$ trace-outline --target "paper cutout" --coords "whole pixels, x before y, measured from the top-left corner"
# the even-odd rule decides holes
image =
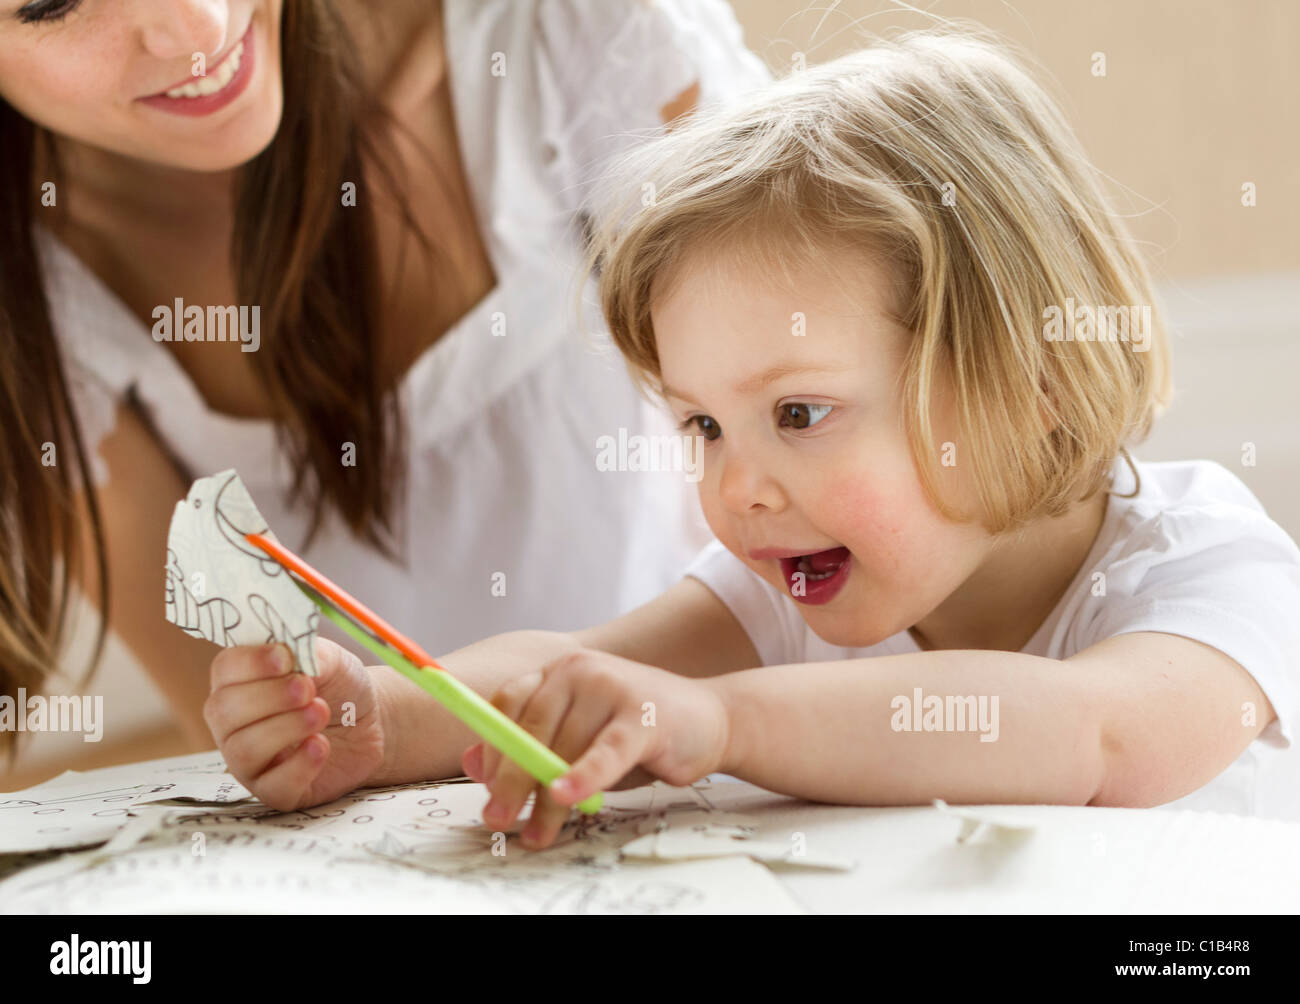
[[[986,827],[990,827],[996,837],[1028,835],[1036,828],[1034,811],[1038,806],[1017,806],[1013,805],[986,807],[952,807],[941,799],[934,799],[933,805],[942,812],[962,820],[962,825],[957,838],[957,843],[966,843]]]
[[[684,830],[673,828],[647,835],[624,845],[621,849],[625,857],[658,860],[697,860],[744,855],[758,862],[830,870],[851,871],[857,864],[852,860],[838,856],[809,854],[796,848],[793,843],[757,840],[747,835],[742,836],[729,831],[730,827],[703,826]]]
[[[317,676],[314,642],[320,616],[312,600],[302,592],[285,569],[244,538],[247,533],[260,533],[278,543],[234,469],[196,480],[183,501],[176,504],[169,530],[166,571],[165,618],[188,633],[225,647],[283,642],[294,653],[295,667],[308,675]]]
[[[607,794],[606,806],[596,815],[571,818],[553,846],[537,853],[524,849],[514,834],[489,831],[480,818],[489,792],[474,782],[434,781],[356,791],[326,805],[279,813],[254,800],[208,805],[180,804],[165,791],[140,793],[106,846],[32,864],[0,883],[0,912],[81,912],[264,911],[651,914],[760,912],[804,913],[769,870],[740,854],[706,861],[654,862],[625,857],[620,848],[639,833],[670,832],[679,816],[691,826],[715,813],[706,779],[687,789],[655,784]],[[95,777],[80,779],[85,798],[98,791]],[[734,815],[718,813],[724,828],[737,829]],[[212,776],[217,792],[229,776]],[[211,753],[196,755],[195,762],[211,763]]]

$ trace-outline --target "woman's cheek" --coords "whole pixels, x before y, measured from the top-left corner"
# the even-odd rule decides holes
[[[7,61],[0,69],[0,93],[10,105],[30,120],[56,133],[75,137],[88,130],[103,113],[92,107],[97,96],[113,93],[111,84],[78,69],[98,65],[101,60],[90,54],[84,56],[77,52],[55,56],[46,51],[40,59],[30,59],[15,63]]]

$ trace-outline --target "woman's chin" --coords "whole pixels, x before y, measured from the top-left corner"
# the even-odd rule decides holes
[[[246,95],[239,113],[223,122],[213,123],[210,128],[188,129],[177,135],[158,136],[158,122],[150,122],[148,143],[134,152],[137,158],[163,166],[198,172],[220,172],[240,167],[260,155],[272,142],[280,126],[283,107],[283,94],[279,85],[266,88],[266,94]],[[187,126],[197,120],[182,120]]]
[[[188,171],[211,173],[226,171],[241,167],[259,156],[270,144],[275,137],[279,122],[277,118],[270,128],[242,131],[237,137],[224,137],[219,141],[206,142],[201,141],[178,148],[152,151],[152,155],[145,158],[161,165]]]

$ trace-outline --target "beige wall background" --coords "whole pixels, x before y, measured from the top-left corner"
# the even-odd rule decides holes
[[[1134,234],[1148,244],[1157,275],[1179,277],[1300,269],[1300,114],[1300,79],[1295,50],[1300,41],[1300,3],[1287,0],[1100,0],[1078,3],[1053,0],[946,0],[922,3],[930,16],[905,10],[889,0],[815,0],[732,0],[749,45],[779,76],[788,72],[797,52],[811,65],[867,44],[870,34],[932,25],[935,18],[974,20],[1023,47],[1038,65],[1038,78],[1057,97],[1094,162],[1113,179],[1117,208],[1133,215]],[[1242,184],[1256,184],[1256,206],[1242,207]],[[1106,54],[1106,77],[1093,76],[1093,53]]]
[[[1142,461],[1209,459],[1220,463],[1247,484],[1273,519],[1300,540],[1300,219],[1300,73],[1293,50],[1300,41],[1300,2],[1290,0],[1123,0],[924,0],[925,12],[903,9],[894,0],[732,0],[749,44],[779,76],[788,73],[798,52],[812,65],[869,43],[870,36],[933,25],[935,18],[974,21],[1019,46],[1041,83],[1056,97],[1094,163],[1111,179],[1111,196],[1148,252],[1172,341],[1175,399],[1135,455]],[[1242,184],[1255,184],[1255,206],[1242,205]],[[1093,75],[1094,52],[1106,55],[1106,75]]]

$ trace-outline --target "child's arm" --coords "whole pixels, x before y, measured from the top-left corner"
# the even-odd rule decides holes
[[[958,650],[751,669],[695,680],[602,653],[586,650],[512,682],[494,696],[494,703],[572,762],[572,771],[540,793],[523,839],[528,847],[544,847],[554,840],[571,806],[599,790],[656,776],[678,786],[719,770],[774,791],[835,804],[922,805],[937,797],[958,803],[1037,803],[1145,806],[1165,803],[1200,787],[1226,768],[1276,715],[1260,687],[1237,663],[1213,648],[1176,635],[1145,632],[1119,635],[1063,661],[1016,653]],[[502,829],[514,822],[535,782],[480,744],[466,753],[465,770],[488,785],[493,797],[484,810],[484,822]],[[919,692],[924,728],[925,697],[942,698],[941,731],[903,731]],[[958,732],[945,719],[948,698],[972,698],[974,721]]]
[[[1220,651],[1182,637],[1154,632],[1119,635],[1062,661],[997,651],[939,651],[829,663],[767,667],[712,680],[728,710],[730,743],[721,769],[768,789],[819,801],[853,804],[924,804],[937,797],[956,803],[1043,803],[1142,807],[1162,804],[1199,788],[1225,769],[1276,715],[1254,678]],[[997,739],[981,743],[978,731],[895,731],[890,719],[906,711],[910,719],[917,689],[925,696],[997,698]]]
[[[452,776],[461,773],[463,752],[479,739],[423,690],[386,666],[365,668],[355,656],[320,638],[317,653],[321,676],[315,679],[292,673],[290,653],[282,646],[241,646],[224,650],[213,660],[204,718],[232,773],[268,805],[287,810],[326,801],[357,786],[388,784]],[[752,665],[758,661],[746,635],[724,605],[703,584],[687,579],[647,605],[603,627],[573,634],[524,630],[496,636],[442,656],[439,663],[487,698],[519,678],[537,673],[574,655],[611,659],[618,653],[668,666],[684,676],[701,676]],[[678,675],[654,671],[685,683]]]
[[[573,637],[581,646],[665,669],[683,676],[697,678],[714,676],[760,665],[760,660],[748,636],[732,612],[712,590],[696,579],[687,577],[652,601],[606,624],[573,633]]]
[[[719,598],[698,580],[685,578],[657,598],[623,616],[598,627],[574,632],[519,631],[490,637],[438,658],[445,669],[489,699],[507,682],[581,650],[605,652],[690,677],[705,677],[757,665],[759,660],[743,628]],[[480,740],[426,692],[387,667],[375,671],[384,707],[391,709],[386,727],[391,737],[383,768],[373,783],[393,783],[459,774],[463,751]]]

